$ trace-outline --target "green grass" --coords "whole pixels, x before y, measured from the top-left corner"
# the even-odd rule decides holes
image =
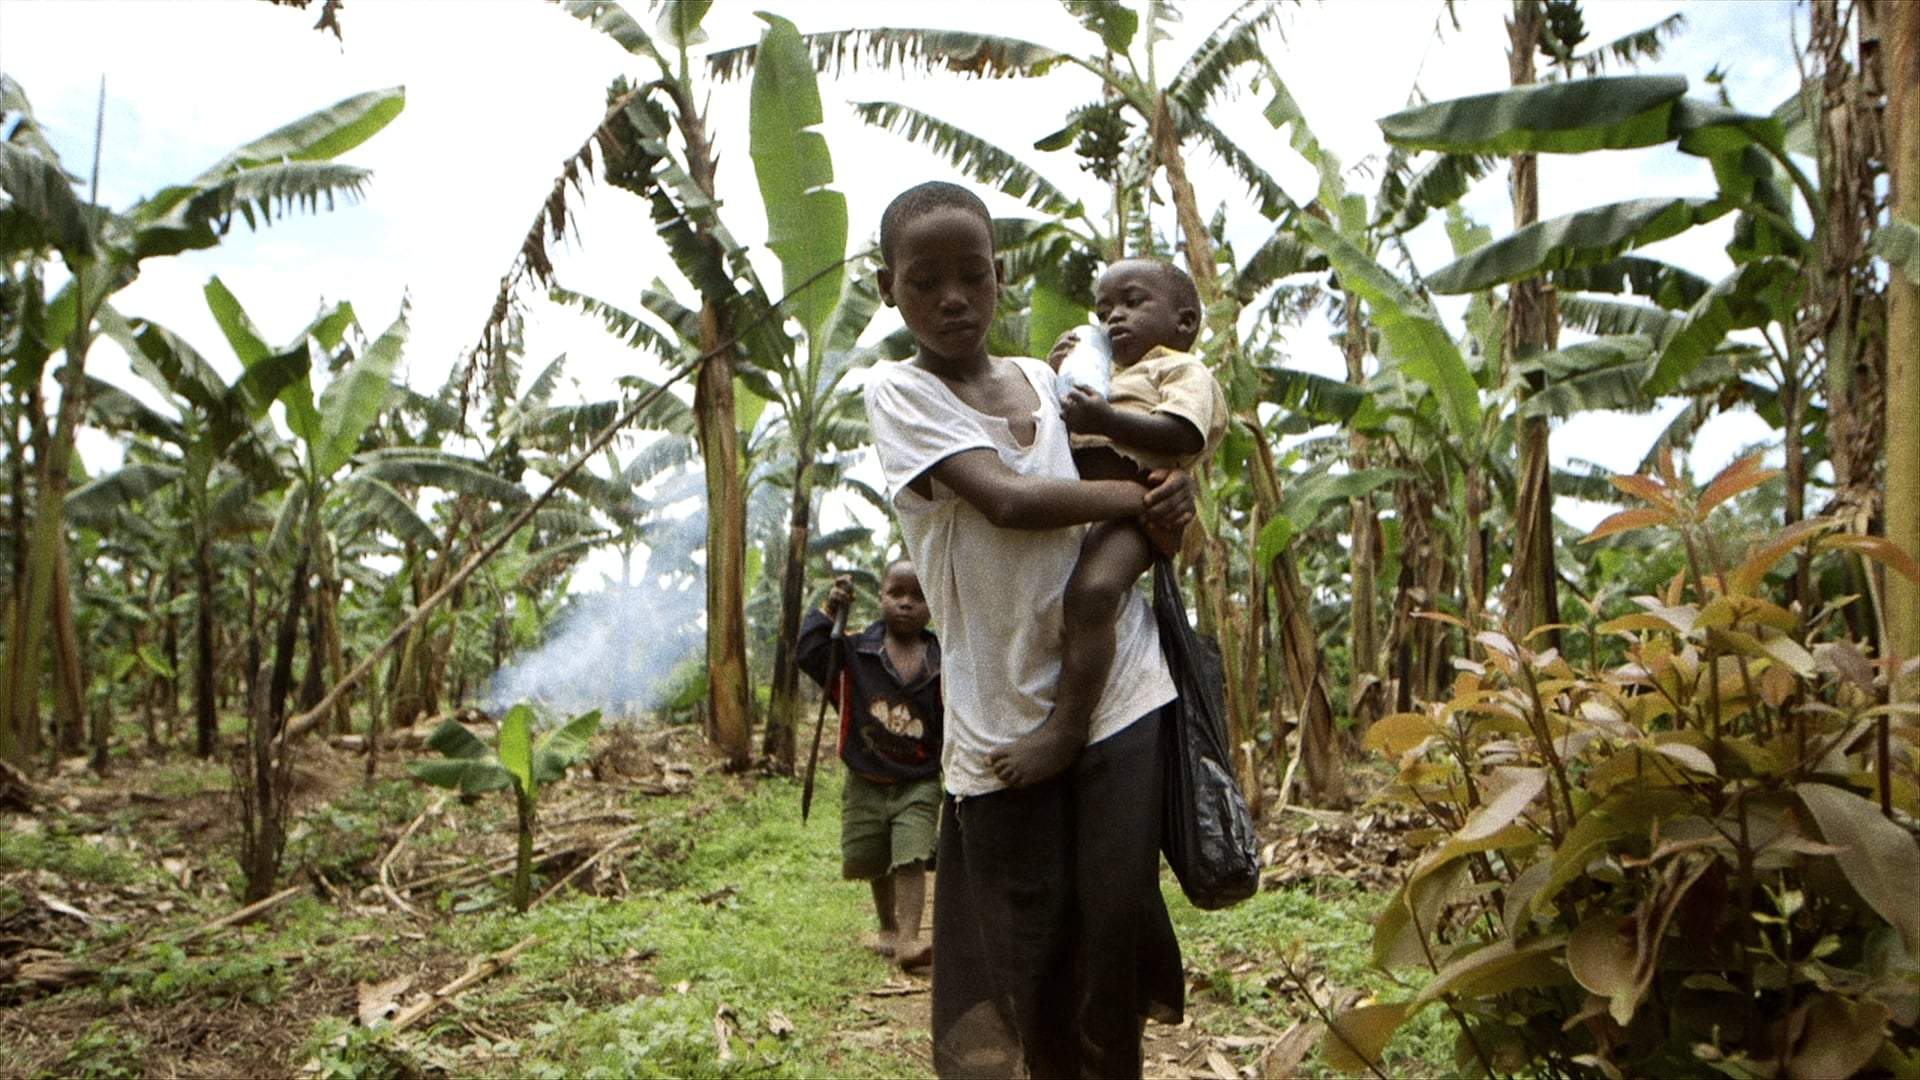
[[[1205,976],[1189,1011],[1212,1004],[1227,1009],[1227,1016],[1209,1015],[1213,1035],[1241,1033],[1235,1017],[1250,1017],[1281,1031],[1298,1019],[1315,1019],[1280,960],[1287,957],[1295,974],[1311,983],[1324,976],[1326,989],[1315,988],[1323,997],[1335,990],[1358,989],[1387,1001],[1406,997],[1426,980],[1398,981],[1373,966],[1371,956],[1372,921],[1386,897],[1358,893],[1343,881],[1326,882],[1314,890],[1300,887],[1262,892],[1226,911],[1206,912],[1192,908],[1169,875],[1162,885],[1189,969]],[[1453,1026],[1441,1011],[1433,1008],[1413,1019],[1394,1036],[1382,1064],[1389,1075],[1448,1075],[1453,1073]],[[1324,1075],[1316,1054],[1306,1067]]]
[[[888,979],[885,963],[852,945],[871,920],[866,887],[838,879],[837,776],[823,777],[816,799],[828,811],[800,825],[797,788],[786,782],[761,782],[742,792],[735,781],[709,778],[690,797],[637,799],[639,813],[667,817],[647,833],[646,853],[629,864],[628,880],[652,885],[615,903],[582,896],[550,903],[520,919],[497,909],[443,923],[434,935],[439,944],[470,954],[504,947],[530,933],[540,940],[519,959],[512,974],[470,995],[498,1029],[524,1033],[513,1049],[516,1069],[544,1075],[661,1076],[694,1074],[885,1075],[926,1071],[916,1058],[881,1047],[848,1051],[834,1033],[872,1020],[860,1008],[861,992]],[[730,1011],[732,1061],[719,1060],[713,1020],[723,1006]],[[772,1034],[766,1020],[777,1009],[796,1029],[783,1039]],[[591,994],[582,973],[611,980]],[[733,894],[710,904],[699,898],[728,887]],[[924,1030],[905,1039],[925,1043]]]
[[[0,872],[15,870],[47,870],[66,878],[106,885],[127,885],[152,874],[151,868],[125,851],[88,842],[87,837],[70,832],[72,823],[65,815],[50,812],[39,820],[31,831],[0,830]]]

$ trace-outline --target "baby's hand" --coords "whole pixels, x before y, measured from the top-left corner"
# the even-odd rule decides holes
[[[1062,417],[1069,431],[1078,434],[1104,434],[1108,430],[1114,409],[1108,400],[1081,387],[1076,386],[1070,389],[1061,406]]]
[[[1050,367],[1057,372],[1065,358],[1071,351],[1073,347],[1078,341],[1078,333],[1073,330],[1068,330],[1060,336],[1046,358]]]

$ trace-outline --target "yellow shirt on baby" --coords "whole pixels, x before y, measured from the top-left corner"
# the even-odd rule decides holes
[[[1161,413],[1176,416],[1192,424],[1204,436],[1205,444],[1200,453],[1184,457],[1157,454],[1118,444],[1106,436],[1078,434],[1072,435],[1072,448],[1108,447],[1139,464],[1143,469],[1188,468],[1198,459],[1213,452],[1226,434],[1228,408],[1223,389],[1199,356],[1157,345],[1130,367],[1114,370],[1108,400],[1116,409],[1141,414]]]

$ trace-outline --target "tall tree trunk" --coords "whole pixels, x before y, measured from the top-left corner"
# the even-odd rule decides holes
[[[1887,537],[1910,554],[1920,555],[1920,425],[1913,421],[1920,413],[1920,285],[1904,267],[1895,266],[1888,284],[1889,303],[1885,420],[1886,440],[1885,527]],[[1891,188],[1890,213],[1896,219],[1920,225],[1920,5],[1900,3],[1883,8],[1888,96],[1886,131]],[[1904,661],[1920,655],[1920,584],[1891,572],[1886,577],[1885,623],[1890,637],[1888,651]],[[1920,677],[1911,677],[1895,688],[1896,701],[1920,701]]]
[[[812,490],[810,440],[802,438],[798,443],[787,554],[781,582],[780,620],[774,659],[772,709],[763,738],[763,754],[781,773],[792,774],[795,766],[795,728],[798,711],[797,639],[802,613],[807,550],[811,529],[810,515]]]
[[[1548,420],[1517,418],[1519,447],[1518,486],[1515,504],[1514,553],[1504,597],[1506,622],[1510,632],[1519,637],[1537,626],[1558,623],[1558,581],[1555,567]],[[1503,352],[1510,364],[1556,346],[1558,323],[1553,297],[1538,277],[1510,285]],[[1510,86],[1528,86],[1535,81],[1535,57],[1541,38],[1544,13],[1538,0],[1515,0],[1508,24]],[[1510,158],[1511,195],[1515,230],[1537,222],[1539,214],[1537,157],[1523,153]],[[1546,388],[1545,374],[1533,373],[1522,399]]]

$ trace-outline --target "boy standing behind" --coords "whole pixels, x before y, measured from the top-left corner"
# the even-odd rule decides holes
[[[808,613],[797,644],[797,663],[840,707],[839,753],[848,770],[842,800],[843,877],[869,881],[881,931],[874,950],[892,957],[903,970],[930,962],[932,946],[919,940],[925,894],[925,870],[934,851],[939,803],[942,718],[939,641],[927,628],[929,612],[913,563],[903,559],[888,565],[880,590],[881,617],[861,632],[846,634],[835,654],[831,627],[840,610],[851,602],[853,586],[849,577],[837,578],[823,610]]]

